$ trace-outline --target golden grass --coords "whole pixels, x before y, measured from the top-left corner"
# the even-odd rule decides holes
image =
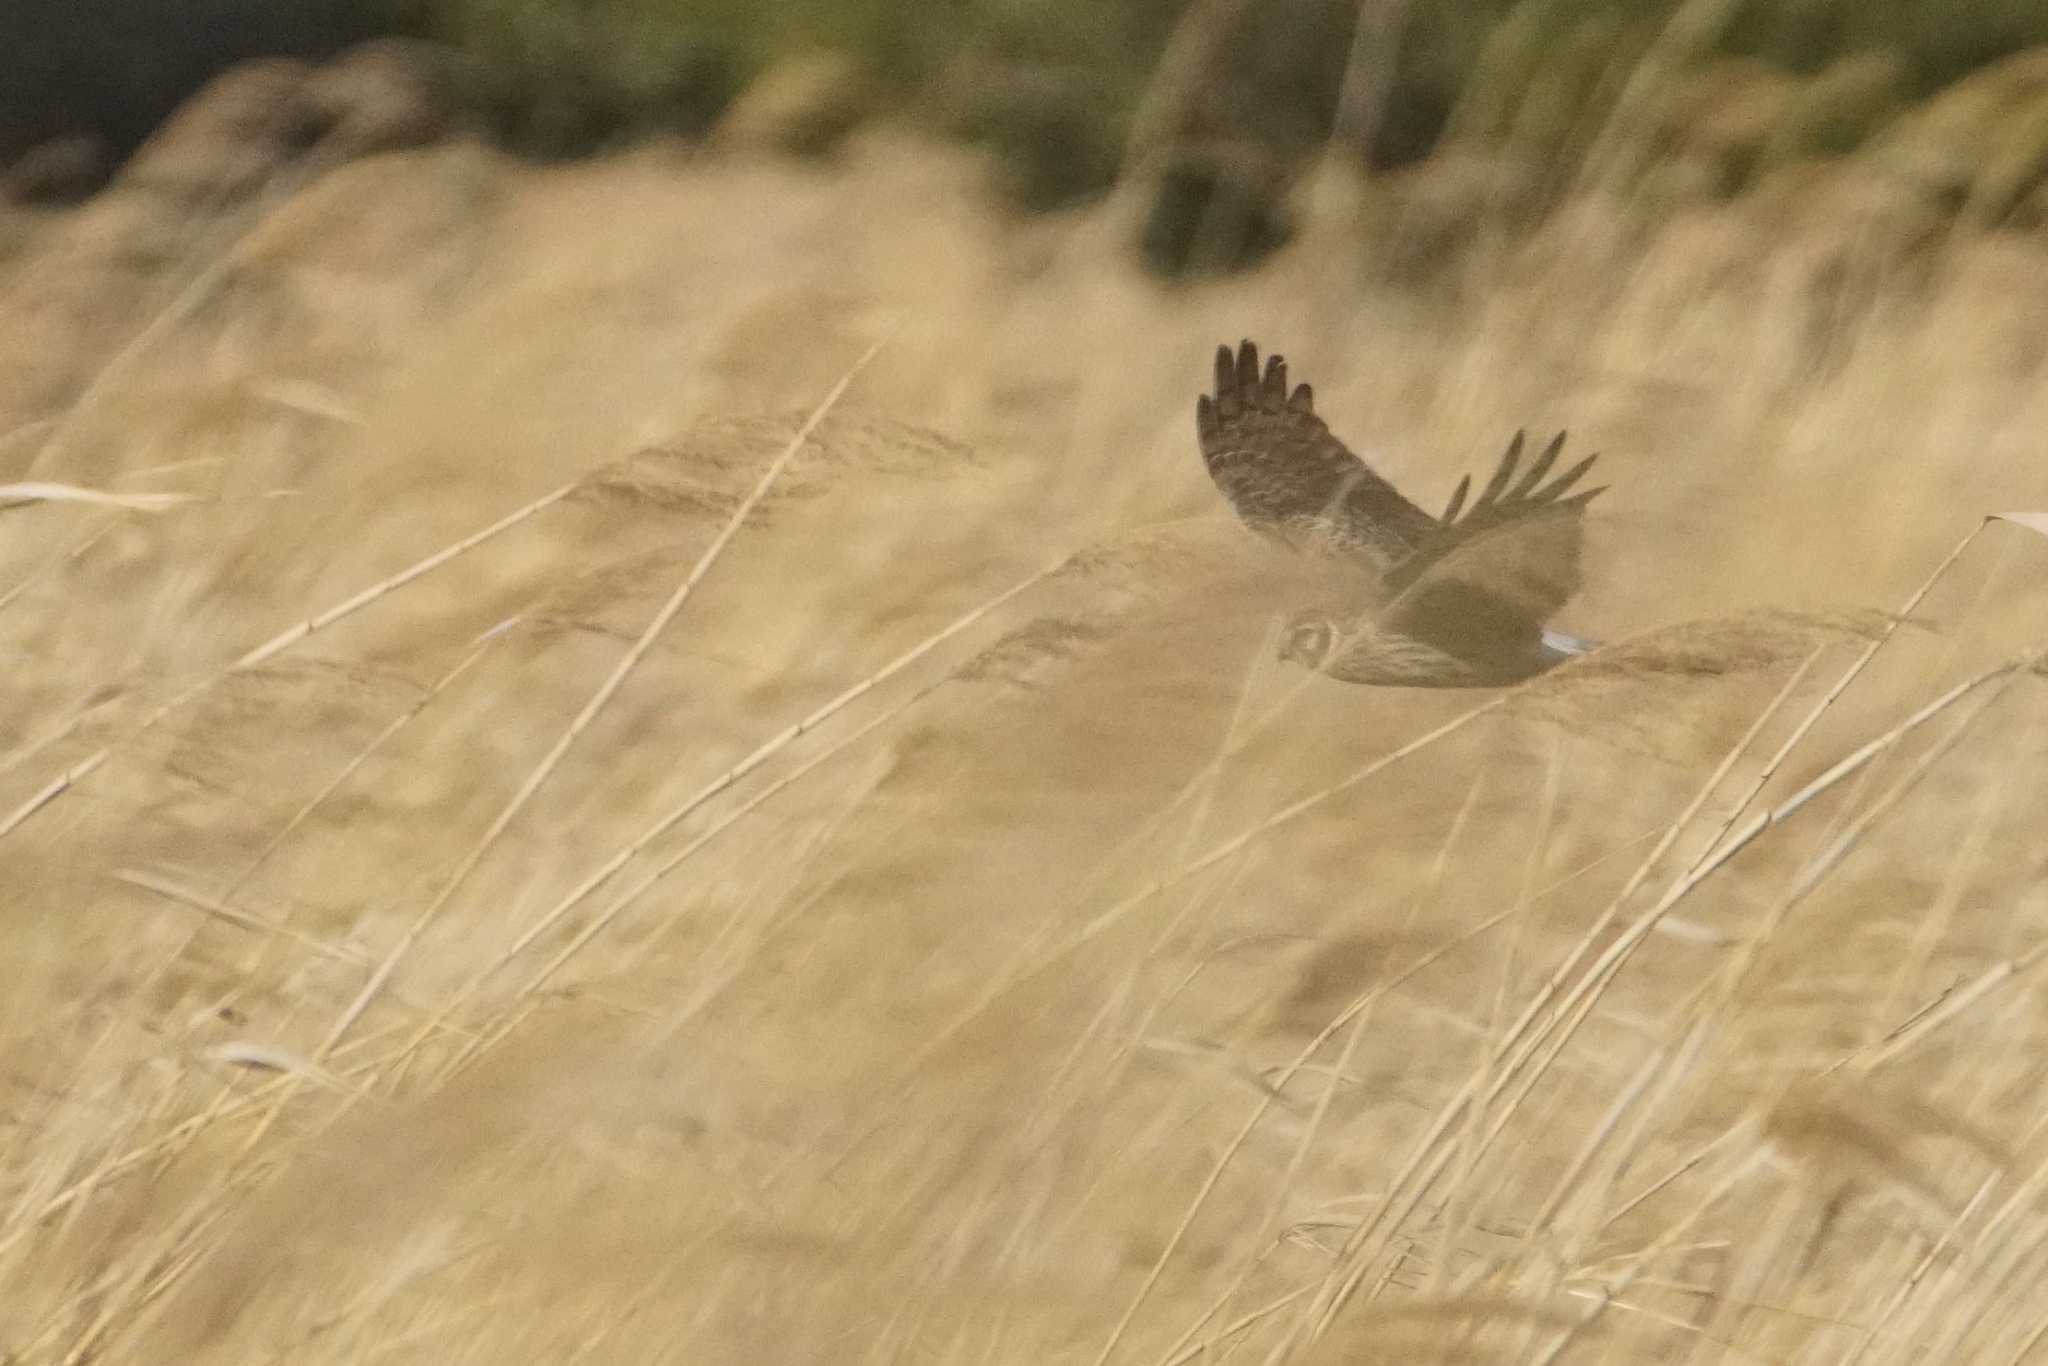
[[[645,152],[541,171],[461,148],[358,164],[202,241],[161,304],[86,328],[74,352],[18,357],[81,396],[0,478],[106,495],[0,507],[0,635],[14,661],[0,732],[0,901],[14,972],[0,1019],[0,1352],[40,1360],[1842,1361],[2027,1360],[2043,1336],[2042,994],[2042,522],[1985,513],[2048,506],[2038,451],[2048,260],[2010,240],[1956,236],[1856,311],[1826,301],[1806,231],[1715,208],[1666,221],[1594,190],[1533,243],[1476,248],[1459,279],[1417,294],[1316,238],[1247,279],[1167,292],[1131,273],[1102,213],[1048,225],[993,217],[954,154],[877,136],[823,170]],[[1193,458],[1189,406],[1214,344],[1248,334],[1288,354],[1338,428],[1430,506],[1516,426],[1572,425],[1616,485],[1593,512],[1590,587],[1562,624],[1615,644],[1510,694],[1349,689],[1277,664],[1271,630],[1299,583],[1227,518]],[[95,275],[53,276],[63,222],[0,288],[89,313]]]

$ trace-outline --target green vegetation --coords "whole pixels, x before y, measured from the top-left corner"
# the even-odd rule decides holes
[[[751,79],[785,58],[826,49],[854,59],[879,101],[905,119],[988,148],[997,184],[1020,209],[1053,209],[1103,192],[1134,152],[1151,157],[1159,188],[1142,247],[1165,274],[1245,259],[1285,236],[1284,189],[1331,134],[1349,78],[1381,92],[1357,154],[1381,169],[1421,160],[1446,138],[1511,150],[1555,190],[1565,189],[1610,127],[1644,134],[1616,165],[1676,160],[1716,194],[1739,194],[1775,165],[1851,152],[1907,110],[1987,65],[2048,40],[2048,9],[2033,0],[1414,0],[1399,11],[1392,53],[1353,39],[1362,0],[854,0],[401,0],[403,26],[457,47],[470,99],[508,144],[541,155],[573,155],[651,131],[704,132]],[[2029,99],[2000,100],[2017,122],[2037,121]],[[2023,191],[2034,165],[2023,156],[2008,177]]]
[[[1842,55],[1883,49],[1900,55],[1911,73],[1917,94],[1942,86],[2021,48],[2048,43],[2048,8],[2028,0],[1748,0],[1732,16],[1723,44],[1728,50],[1753,55],[1800,72],[1815,72]]]
[[[406,25],[452,42],[472,57],[473,90],[510,136],[544,150],[569,150],[646,128],[702,128],[747,77],[789,52],[823,46],[852,52],[904,101],[996,146],[1012,159],[1071,162],[1080,181],[1100,180],[1104,149],[1116,147],[1179,21],[1195,8],[1184,0],[937,0],[411,0]],[[1477,126],[1496,132],[1530,101],[1529,118],[1571,121],[1601,86],[1599,73],[1659,42],[1692,56],[1744,55],[1801,75],[1819,72],[1845,55],[1895,53],[1910,95],[1923,94],[2024,46],[2048,42],[2048,10],[2031,0],[1725,0],[1710,4],[1646,0],[1419,0],[1408,9],[1376,160],[1408,161],[1431,146],[1456,100],[1470,107]],[[1222,60],[1230,76],[1196,117],[1233,124],[1232,132],[1294,141],[1328,128],[1351,43],[1353,0],[1294,0],[1280,4],[1204,6],[1232,18]],[[1028,200],[1050,203],[1061,196],[1044,169],[1024,165],[1015,181]]]

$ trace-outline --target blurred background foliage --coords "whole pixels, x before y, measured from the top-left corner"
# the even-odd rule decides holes
[[[1814,75],[1848,54],[1883,52],[1894,58],[1905,98],[1922,95],[2021,48],[2048,43],[2048,7],[2031,0],[1499,0],[812,0],[16,0],[0,9],[0,51],[11,125],[31,121],[33,103],[97,110],[129,140],[216,67],[256,54],[314,55],[379,32],[442,39],[463,54],[467,88],[510,138],[542,151],[576,149],[651,128],[702,128],[750,77],[792,53],[830,47],[857,59],[891,100],[926,107],[981,75],[1013,88],[981,91],[996,105],[1022,103],[1022,87],[1059,88],[1078,125],[1048,135],[1115,143],[1179,25],[1198,9],[1230,18],[1228,42],[1249,81],[1235,113],[1254,132],[1321,130],[1330,122],[1358,14],[1394,13],[1399,34],[1387,156],[1397,160],[1425,150],[1459,95],[1498,114],[1523,99],[1559,102],[1592,71],[1638,53],[1675,24],[1699,31],[1703,51],[1752,58],[1793,75]],[[982,131],[1004,120],[979,110]]]
[[[474,87],[513,139],[564,150],[648,127],[703,127],[749,78],[790,54],[824,47],[847,53],[872,74],[883,97],[992,142],[1008,156],[1069,163],[1072,185],[1048,185],[1044,171],[1024,171],[1016,184],[1047,200],[1099,186],[1180,24],[1214,20],[1231,77],[1204,116],[1232,135],[1289,143],[1319,139],[1331,124],[1361,12],[1399,35],[1374,159],[1384,166],[1415,159],[1430,150],[1461,102],[1475,131],[1497,133],[1514,113],[1530,124],[1587,113],[1608,83],[1662,37],[1689,58],[1746,57],[1792,76],[1816,76],[1849,55],[1885,54],[1899,100],[1916,99],[2012,52],[2048,41],[2048,7],[2035,0],[1435,0],[683,0],[396,0],[391,22],[452,43],[471,58]]]
[[[1239,262],[1284,237],[1287,190],[1332,141],[1340,158],[1381,172],[1418,163],[1449,146],[1514,159],[1530,203],[1562,191],[1626,129],[1632,159],[1686,196],[1741,194],[1784,165],[1845,155],[1917,116],[1915,165],[1947,195],[2009,213],[2048,161],[2048,66],[2014,55],[2048,44],[2048,4],[2033,0],[998,0],[15,0],[0,9],[0,160],[85,123],[117,161],[212,71],[254,55],[322,56],[373,35],[429,40],[463,109],[505,146],[533,156],[574,156],[651,133],[705,134],[763,89],[748,114],[794,151],[828,151],[843,130],[876,113],[986,147],[1003,194],[1023,210],[1053,209],[1101,194],[1125,172],[1143,168],[1154,206],[1141,243],[1153,265],[1170,272],[1205,254]]]

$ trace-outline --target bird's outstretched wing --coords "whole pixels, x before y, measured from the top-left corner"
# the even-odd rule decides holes
[[[1205,465],[1222,493],[1250,529],[1300,548],[1321,546],[1362,556],[1380,573],[1410,560],[1443,526],[1401,494],[1335,437],[1313,410],[1313,394],[1307,383],[1288,389],[1285,359],[1273,355],[1261,373],[1257,348],[1248,339],[1235,351],[1219,346],[1215,363],[1215,393],[1197,399],[1197,428]]]
[[[1537,622],[1546,618],[1579,589],[1584,507],[1605,488],[1571,491],[1598,457],[1590,454],[1554,478],[1549,477],[1563,448],[1566,434],[1559,432],[1516,481],[1526,435],[1517,431],[1480,496],[1465,508],[1471,478],[1461,480],[1442,517],[1417,543],[1412,554],[1387,573],[1387,588],[1398,596],[1452,577],[1506,600]]]
[[[1540,638],[1543,623],[1580,589],[1584,506],[1603,489],[1570,492],[1597,457],[1588,456],[1560,475],[1547,479],[1563,447],[1563,433],[1551,441],[1511,488],[1525,443],[1518,432],[1490,480],[1470,509],[1463,509],[1470,480],[1461,482],[1442,519],[1409,558],[1389,572],[1385,584],[1393,596],[1385,613],[1389,627],[1425,638],[1455,652],[1471,653],[1485,642],[1528,644]]]

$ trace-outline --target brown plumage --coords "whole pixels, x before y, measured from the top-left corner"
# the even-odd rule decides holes
[[[1356,572],[1344,603],[1302,610],[1291,622],[1282,653],[1350,682],[1403,686],[1492,686],[1520,681],[1588,648],[1585,643],[1544,628],[1545,621],[1579,589],[1584,505],[1603,489],[1571,491],[1597,458],[1589,456],[1552,478],[1565,435],[1554,437],[1516,479],[1526,442],[1518,431],[1479,496],[1466,506],[1471,477],[1462,479],[1442,517],[1433,517],[1399,493],[1334,436],[1313,410],[1313,393],[1306,383],[1289,389],[1285,360],[1274,355],[1261,372],[1257,348],[1249,341],[1217,352],[1214,393],[1197,401],[1197,429],[1204,461],[1219,489],[1250,529],[1307,554],[1333,557]]]

